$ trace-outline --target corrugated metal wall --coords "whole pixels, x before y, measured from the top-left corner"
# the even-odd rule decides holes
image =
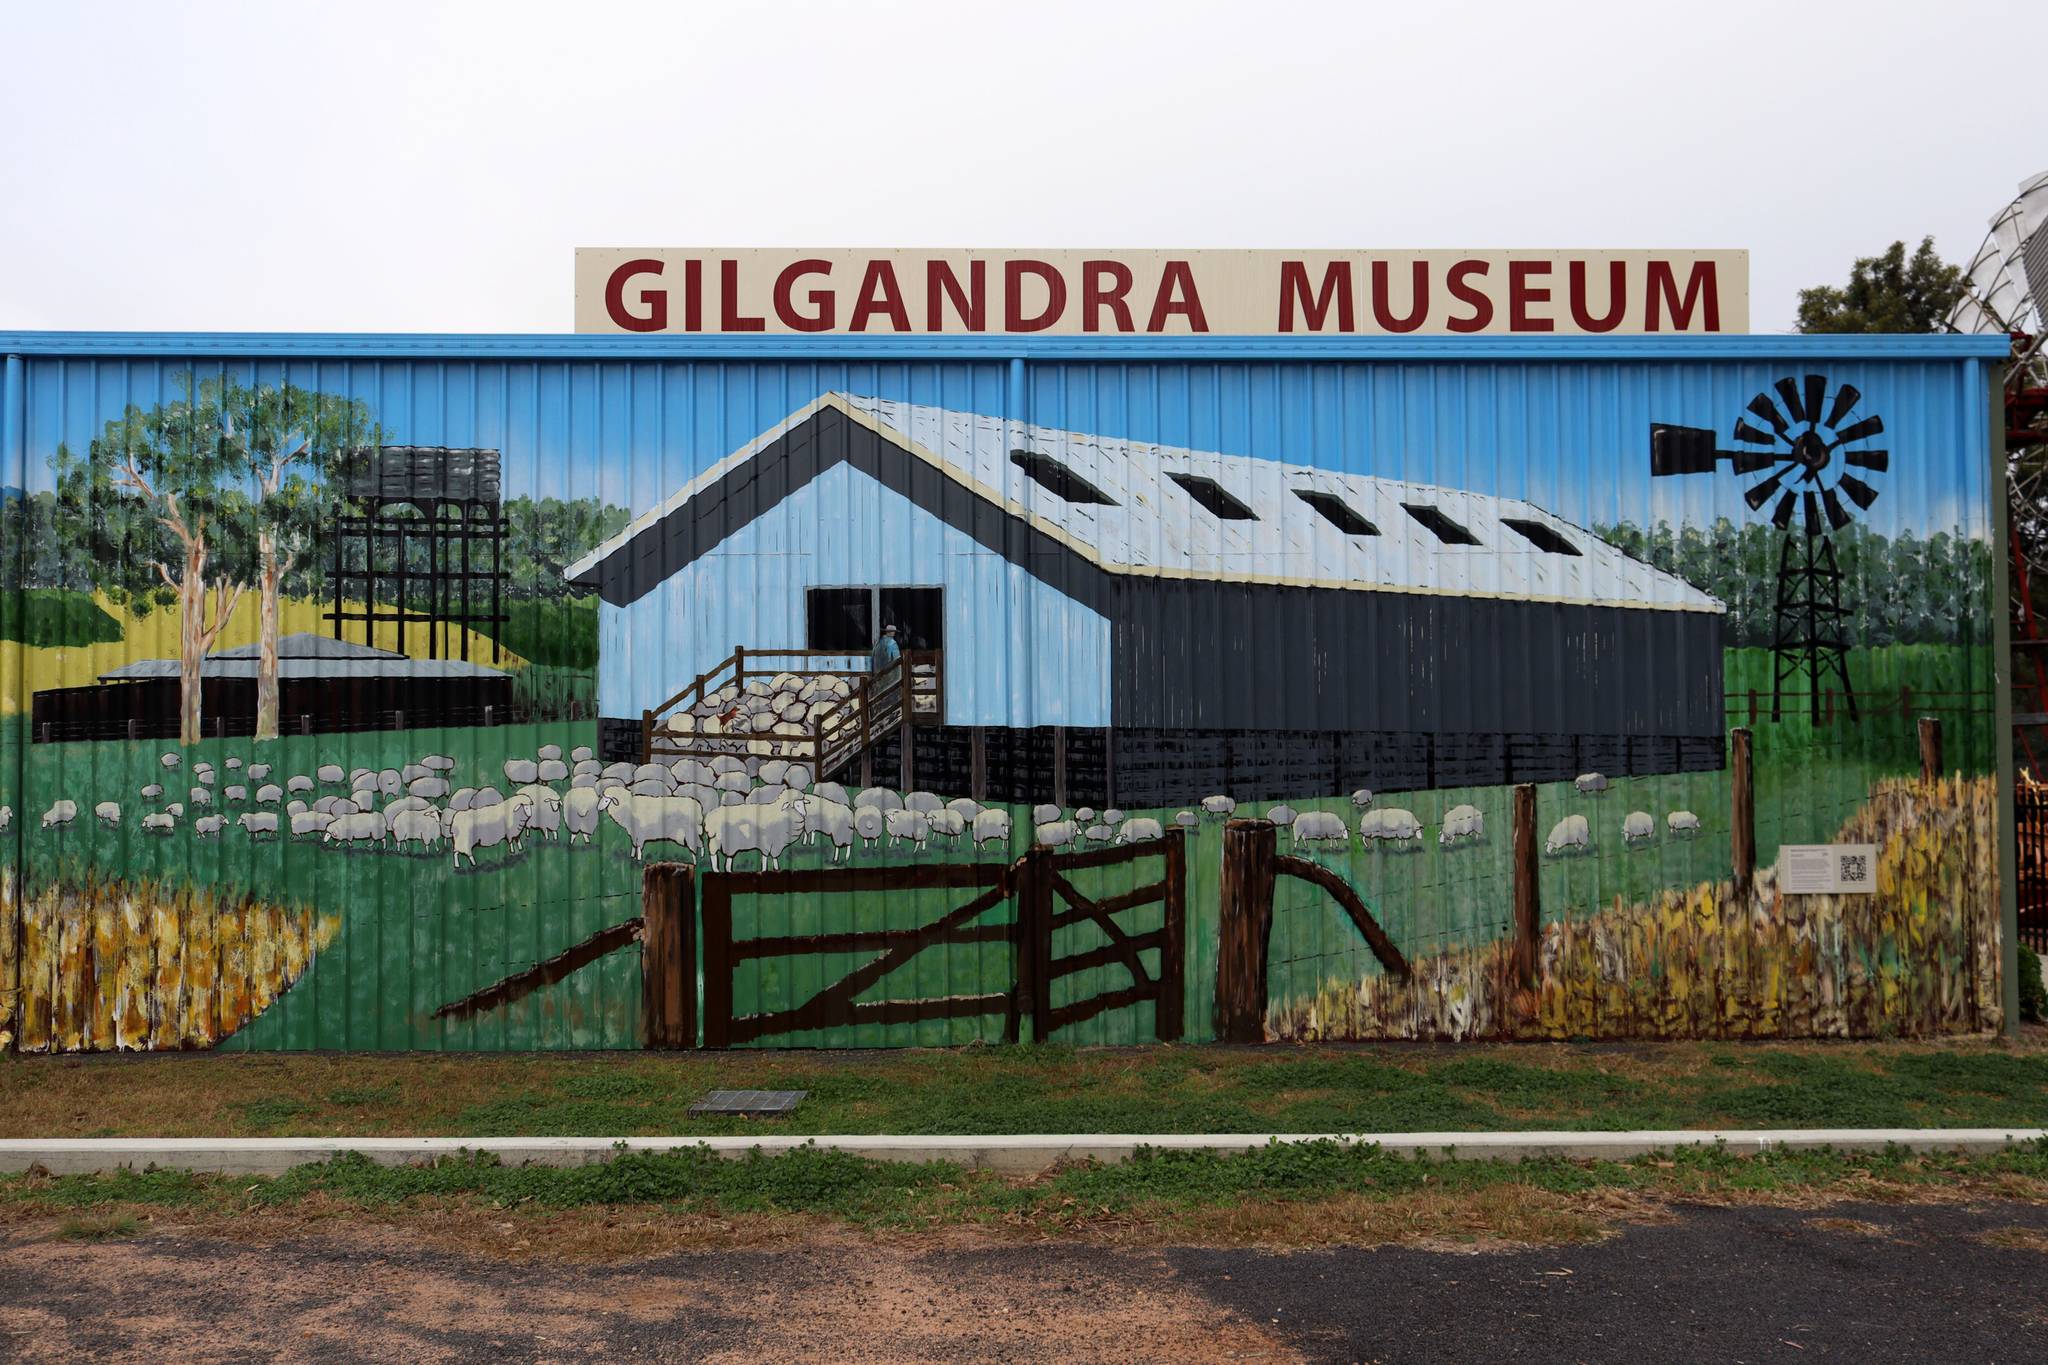
[[[1007,867],[1029,852],[1034,804],[1110,805],[1087,774],[1114,772],[1115,724],[1105,725],[1109,639],[1032,557],[852,465],[787,498],[760,481],[721,504],[713,554],[638,607],[615,606],[563,578],[570,565],[825,394],[858,395],[997,423],[996,461],[1047,432],[1077,474],[1163,446],[1526,502],[1727,602],[1713,705],[1756,736],[1756,864],[1878,819],[1876,843],[1944,819],[1975,835],[1969,790],[1878,820],[1880,784],[1920,773],[1919,716],[1942,719],[1947,769],[1978,778],[1995,768],[1991,509],[1984,373],[1961,348],[1904,358],[1757,338],[1707,353],[1437,346],[1372,358],[1162,359],[1155,355],[893,358],[822,346],[806,357],[636,359],[494,353],[380,356],[372,339],[317,355],[186,355],[138,340],[56,355],[26,339],[7,363],[0,468],[9,513],[0,651],[0,803],[9,807],[4,1028],[22,1048],[173,1046],[483,1049],[641,1046],[642,958],[629,947],[479,1009],[446,1009],[641,914],[641,864],[609,811],[585,840],[568,824],[456,859],[448,843],[292,836],[286,801],[352,793],[355,770],[418,777],[515,794],[525,764],[559,749],[555,799],[568,797],[580,749],[602,768],[650,710],[734,651],[802,648],[809,587],[938,586],[945,592],[947,721],[912,746],[938,798],[969,797],[968,727],[994,728],[974,770],[1023,774],[984,805],[1011,813],[1006,839],[797,845],[780,860],[806,877],[842,866],[901,869],[897,890],[765,892],[734,882],[735,937],[835,938],[822,949],[731,964],[733,1016],[791,1011],[976,894],[921,882],[918,868],[965,862]],[[1419,838],[1362,839],[1338,738],[1187,735],[1187,754],[1219,754],[1243,813],[1331,811],[1348,837],[1308,855],[1346,879],[1436,996],[1390,1023],[1382,968],[1338,902],[1310,883],[1283,878],[1274,894],[1269,1032],[1855,1031],[1858,1022],[1797,1024],[1701,993],[1681,1023],[1585,1008],[1508,1021],[1462,973],[1513,935],[1513,784],[1535,780],[1539,834],[1584,815],[1591,845],[1541,859],[1544,925],[1631,916],[1729,878],[1733,830],[1725,748],[1647,758],[1629,744],[1633,722],[1590,717],[1587,745],[1491,722],[1588,644],[1532,631],[1470,640],[1405,698],[1498,742],[1500,777],[1474,781],[1434,741],[1411,762],[1393,722],[1366,746],[1382,778],[1373,809],[1411,812]],[[280,589],[280,635],[332,636],[334,508],[307,494],[315,525],[263,520],[258,447],[295,441],[497,450],[507,531],[502,620],[426,631],[415,596],[402,652],[508,672],[510,706],[456,724],[299,733],[257,743],[238,719],[204,713],[198,742],[110,734],[88,693],[117,667],[180,657],[179,560],[151,565],[177,537],[134,503],[189,473],[194,440],[240,457],[212,509],[211,569],[244,587],[213,651],[260,643],[260,528],[303,547]],[[1884,418],[1879,499],[1836,535],[1855,697],[1828,694],[1813,725],[1802,673],[1793,716],[1770,718],[1779,536],[1742,495],[1761,475],[1650,475],[1651,423],[1711,428],[1724,446],[1753,397],[1811,373]],[[1007,1016],[904,1004],[1010,993],[1019,954],[1004,932],[931,945],[852,997],[871,1006],[842,1022],[761,1036],[764,1045],[949,1043],[1005,1037]],[[1996,866],[1967,851],[1932,894],[1959,918],[1968,960],[1881,961],[1914,933],[1882,925],[1832,967],[1930,1003],[1882,1018],[1909,1029],[1982,1025],[1968,974],[1997,952]],[[1194,817],[1185,837],[1184,1037],[1211,1037],[1217,985],[1223,822],[1190,793],[1126,818]],[[1052,989],[1047,1009],[1126,989],[1131,979],[1115,937],[1083,913],[1049,951],[1089,962]],[[1329,646],[1273,631],[1256,639],[1262,687],[1279,696],[1343,695]],[[1670,658],[1598,657],[1603,683],[1654,714],[1677,688]],[[1062,1026],[1063,1042],[1142,1042],[1156,1036],[1155,1003],[1140,1000]],[[1165,876],[1157,858],[1072,870],[1074,892],[1109,902]],[[382,591],[428,592],[450,565],[413,560]],[[1365,647],[1396,671],[1435,642],[1390,637]],[[1386,553],[1438,554],[1420,527],[1382,528]],[[1128,934],[1164,933],[1164,902],[1144,902],[1117,921]],[[870,756],[875,786],[899,787],[894,736]],[[181,410],[190,392],[231,394],[229,418]],[[1543,946],[1567,995],[1571,951],[1558,929]],[[1611,772],[1605,796],[1573,787],[1579,763]],[[1225,584],[1290,574],[1224,561]],[[1460,805],[1480,812],[1483,835],[1445,824]],[[1260,630],[1222,615],[1178,631]],[[1653,838],[1623,836],[1634,810],[1654,816]],[[1602,937],[1609,979],[1633,947]],[[1015,924],[1014,896],[972,923]],[[366,643],[400,649],[389,621]],[[956,479],[935,497],[974,498]]]

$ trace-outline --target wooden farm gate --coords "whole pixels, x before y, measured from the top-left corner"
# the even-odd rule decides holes
[[[1012,863],[945,863],[749,872],[713,872],[702,874],[703,1048],[735,1047],[788,1033],[1002,1014],[1006,1042],[1029,1036],[1034,1042],[1112,1009],[1152,1002],[1154,1034],[1159,1041],[1178,1040],[1184,1028],[1185,837],[1177,830],[1156,841],[1068,854],[1037,846]],[[735,935],[733,907],[736,897],[826,897],[856,894],[896,894],[932,889],[957,891],[961,899],[942,914],[916,927],[745,937]],[[1006,989],[882,1000],[859,998],[929,950],[945,944],[1008,944],[1011,964]],[[793,1006],[737,1014],[734,976],[748,961],[872,953],[861,965]],[[1084,895],[1071,880],[1076,871],[1155,859],[1162,864],[1158,880],[1100,898]],[[1128,986],[1054,1004],[1054,985],[1083,971],[1120,964],[1130,978]],[[670,1009],[674,1024],[648,1034],[650,1046],[689,1046],[679,1001]],[[1136,932],[1118,917],[1155,903],[1163,908],[1158,927]],[[1062,953],[1060,940],[1086,924],[1099,931],[1104,943]],[[667,955],[670,965],[648,969],[681,979],[682,955]],[[649,987],[666,1002],[690,992]],[[1142,955],[1155,949],[1158,970],[1148,972]]]

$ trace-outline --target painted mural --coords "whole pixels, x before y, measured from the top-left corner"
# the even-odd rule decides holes
[[[1190,363],[257,359],[240,362],[28,357],[0,458],[0,840],[0,1040],[21,1050],[952,1045],[977,1041],[1921,1035],[2000,1026],[1988,437],[1974,361],[1774,353],[1758,338],[1751,358],[1562,358]],[[1782,844],[1872,845],[1868,892],[1795,896],[1774,871]]]

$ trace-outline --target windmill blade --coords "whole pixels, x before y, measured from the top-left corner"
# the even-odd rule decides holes
[[[1852,520],[1851,515],[1843,506],[1834,489],[1830,488],[1823,491],[1822,498],[1830,528],[1840,530]]]
[[[1787,377],[1775,382],[1774,386],[1794,423],[1809,421],[1797,386],[1792,378]]]
[[[1752,510],[1759,510],[1777,493],[1785,475],[1785,471],[1781,470],[1745,492],[1745,499]],[[1788,492],[1787,499],[1791,496]]]
[[[1766,422],[1781,436],[1789,436],[1789,428],[1784,416],[1766,394],[1758,393],[1748,404],[1747,410]]]
[[[1875,450],[1845,452],[1844,459],[1847,464],[1879,472],[1887,471],[1889,464],[1889,450],[1879,449]]]
[[[1844,383],[1837,391],[1828,415],[1824,424],[1831,428],[1838,427],[1842,421],[1854,407],[1861,397],[1860,391],[1853,385]]]
[[[1871,416],[1837,432],[1830,448],[1835,448],[1885,431],[1882,418],[1878,416]]]
[[[1805,415],[1805,421],[1818,423],[1820,419],[1827,386],[1825,375],[1808,374],[1804,380]]]
[[[1739,419],[1734,428],[1735,439],[1744,443],[1769,447],[1777,444],[1777,437]]]
[[[1787,528],[1792,520],[1795,506],[1795,495],[1788,491],[1781,498],[1772,516],[1773,523],[1780,530]]]
[[[1845,474],[1838,480],[1838,487],[1861,509],[1867,510],[1877,498],[1879,491],[1852,474]]]
[[[1759,472],[1770,468],[1784,459],[1781,455],[1771,452],[1738,450],[1726,452],[1733,471],[1737,474],[1747,474]]]
[[[1805,532],[1809,537],[1818,535],[1820,530],[1820,514],[1818,502],[1815,493],[1809,490],[1802,494]]]

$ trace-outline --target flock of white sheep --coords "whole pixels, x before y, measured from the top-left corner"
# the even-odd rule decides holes
[[[1007,807],[872,786],[851,794],[840,783],[815,782],[807,765],[779,758],[727,755],[653,763],[602,763],[582,746],[567,753],[552,743],[501,765],[505,786],[453,787],[456,759],[432,753],[400,768],[345,770],[332,763],[273,782],[271,765],[227,757],[225,781],[208,762],[194,763],[183,800],[168,800],[163,780],[143,785],[137,796],[154,807],[139,816],[143,832],[168,836],[187,822],[198,839],[218,838],[230,822],[251,838],[290,837],[334,845],[449,852],[454,866],[476,865],[478,851],[503,845],[518,850],[528,835],[592,844],[604,818],[624,832],[636,861],[654,844],[672,844],[714,869],[732,870],[737,854],[753,852],[772,870],[792,845],[826,843],[833,863],[858,850],[1009,846],[1013,820]],[[1165,837],[1161,818],[1040,803],[1031,810],[1032,843],[1053,849],[1136,844]],[[1365,846],[1418,846],[1427,826],[1411,809],[1375,806],[1370,790],[1353,792],[1357,835]],[[1285,829],[1296,849],[1323,851],[1349,848],[1352,824],[1332,811],[1266,807],[1261,817]],[[1486,817],[1476,805],[1460,804],[1443,813],[1437,843],[1449,850],[1485,839]],[[1543,846],[1550,857],[1591,851],[1592,829],[1586,814],[1572,814],[1556,822]],[[1189,829],[1239,813],[1234,799],[1218,794],[1172,816],[1170,824]],[[1631,811],[1621,821],[1623,846],[1637,849],[1654,841],[1657,822],[1648,812]],[[79,817],[76,802],[58,799],[41,818],[42,830],[63,830]],[[1697,815],[1679,809],[1664,817],[1670,837],[1691,837],[1701,830]],[[119,828],[123,809],[111,799],[93,806],[92,816],[105,827]],[[1574,780],[1580,794],[1598,797],[1609,787],[1605,776],[1589,772]],[[158,758],[167,780],[183,765],[178,752]],[[0,805],[0,831],[11,822],[12,810]]]

